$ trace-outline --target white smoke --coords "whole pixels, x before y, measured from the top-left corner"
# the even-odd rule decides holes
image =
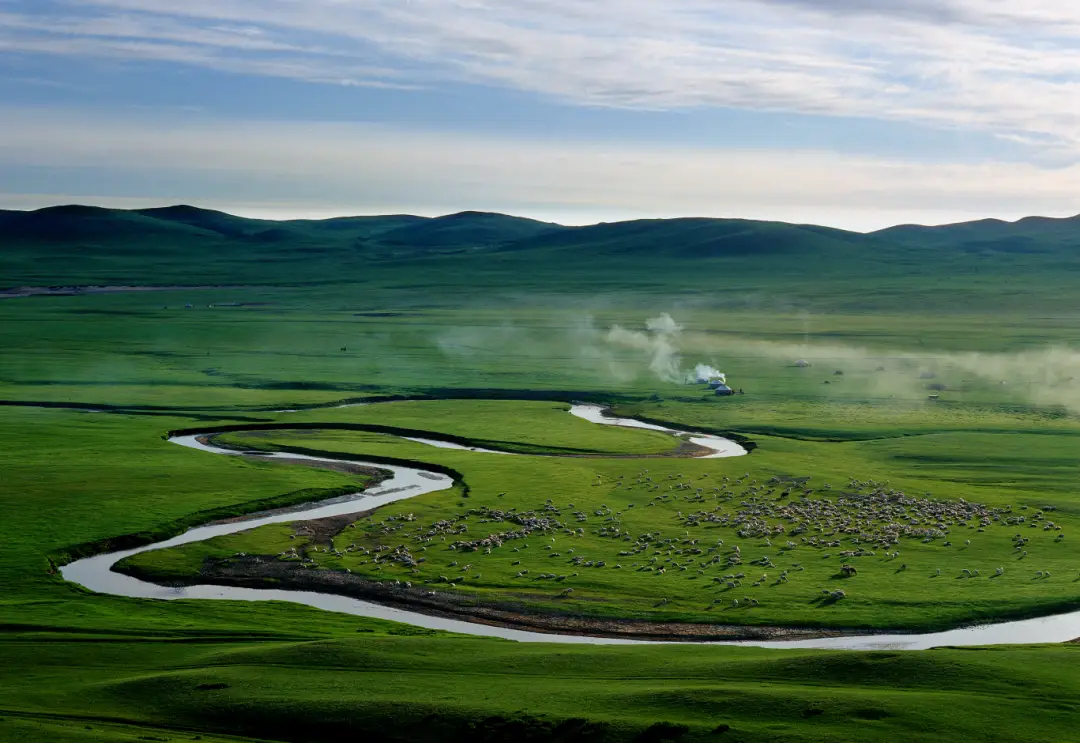
[[[650,331],[658,335],[667,336],[676,336],[683,330],[683,326],[679,324],[667,313],[662,313],[660,316],[646,320],[646,328]]]
[[[726,384],[726,374],[711,366],[706,364],[697,364],[693,372],[693,381],[701,383],[717,381],[722,384]]]
[[[726,375],[710,365],[698,363],[692,371],[683,371],[682,360],[678,347],[683,328],[669,313],[663,313],[656,317],[646,320],[645,325],[647,332],[632,331],[617,325],[613,326],[607,336],[608,343],[642,351],[647,355],[649,369],[660,379],[667,382],[682,384],[690,384],[698,382],[717,381],[726,384]]]

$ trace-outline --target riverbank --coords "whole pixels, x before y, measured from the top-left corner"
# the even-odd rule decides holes
[[[208,560],[196,576],[184,577],[172,575],[165,577],[155,572],[120,565],[113,569],[128,576],[176,588],[208,584],[229,587],[326,593],[368,601],[434,617],[462,620],[487,626],[559,635],[646,641],[685,642],[784,641],[867,636],[875,633],[870,630],[856,630],[646,621],[630,619],[607,619],[582,616],[538,613],[525,602],[486,601],[473,596],[400,581],[390,582],[375,581],[343,571],[306,569],[299,563],[265,555],[245,555],[221,560]],[[331,524],[339,524],[342,528],[370,512],[347,515],[297,525],[306,536],[337,536]],[[538,594],[537,599],[549,598]]]
[[[535,641],[582,642],[741,642],[771,647],[831,647],[855,649],[881,647],[921,648],[947,644],[961,645],[1070,640],[1079,635],[1080,618],[1070,614],[1048,616],[1032,608],[1017,621],[917,634],[877,634],[865,628],[752,625],[698,621],[645,621],[589,617],[553,611],[551,592],[536,596],[538,608],[529,606],[528,595],[519,594],[485,602],[475,591],[449,592],[428,579],[424,589],[409,584],[405,573],[397,584],[324,565],[323,569],[297,568],[294,562],[246,556],[208,563],[200,570],[171,575],[127,569],[125,595],[164,598],[202,597],[207,598],[267,598],[292,600],[364,616],[388,617],[425,627]],[[312,504],[299,519],[295,513],[244,521],[223,531],[184,535],[181,544],[271,523],[292,522],[294,529],[323,540],[339,532],[350,518],[361,518],[373,509],[358,513],[356,500],[332,505],[327,513],[322,504]],[[214,453],[300,463],[322,462],[327,467],[364,465],[360,457],[289,452],[263,453],[221,448],[204,434],[179,437],[174,442]],[[397,460],[396,474],[380,488],[372,507],[447,487],[427,479],[440,476],[419,469],[424,464]],[[128,555],[105,556],[91,579],[107,587],[110,578],[99,574]],[[169,583],[164,587],[136,579],[135,575]],[[408,478],[412,485],[396,487],[397,478]],[[334,519],[332,527],[317,524],[328,516]],[[376,457],[365,465],[380,468],[383,463]],[[1072,604],[1058,606],[1062,612],[1076,609]],[[165,542],[139,551],[175,545]],[[1043,619],[1022,619],[1041,615]]]

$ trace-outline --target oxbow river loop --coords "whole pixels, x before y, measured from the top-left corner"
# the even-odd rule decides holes
[[[128,597],[165,600],[186,599],[207,599],[253,601],[285,601],[331,611],[410,624],[418,627],[527,642],[613,644],[666,644],[662,641],[535,632],[433,616],[338,595],[305,591],[200,585],[171,588],[114,572],[113,566],[131,555],[192,543],[269,524],[319,519],[366,510],[451,487],[451,477],[422,469],[349,459],[347,463],[366,465],[390,472],[391,477],[366,491],[238,521],[196,527],[170,539],[136,548],[93,556],[76,561],[61,568],[62,577],[95,592]],[[772,648],[804,648],[864,650],[901,649],[915,650],[933,647],[1064,642],[1080,636],[1080,611],[1060,615],[930,633],[845,636],[801,640],[747,641],[701,644],[730,644]],[[654,430],[682,437],[713,452],[704,458],[733,457],[747,454],[747,450],[730,439],[685,432],[628,418],[607,417],[600,406],[574,404],[569,412],[592,423]],[[245,457],[244,452],[213,446],[196,434],[170,438],[173,443],[211,454]],[[507,454],[429,438],[410,438],[417,443],[487,454]],[[335,463],[342,460],[288,453],[259,453],[260,457]]]

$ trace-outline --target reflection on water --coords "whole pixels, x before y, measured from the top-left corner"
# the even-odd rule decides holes
[[[586,404],[574,404],[571,408],[571,414],[597,424],[614,425],[623,427],[644,429],[662,432],[674,435],[689,437],[689,441],[705,448],[711,449],[713,453],[700,458],[723,458],[747,455],[747,450],[736,442],[722,437],[702,434],[694,434],[629,418],[606,417],[603,406]]]

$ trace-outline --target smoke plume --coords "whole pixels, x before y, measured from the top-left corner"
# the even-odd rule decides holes
[[[678,349],[683,328],[669,313],[663,313],[657,317],[651,318],[645,321],[646,332],[629,330],[619,325],[613,326],[607,336],[607,341],[613,345],[639,350],[645,353],[648,361],[648,368],[660,379],[667,382],[683,384],[716,380],[726,384],[726,376],[721,372],[708,364],[698,364],[691,372],[684,371],[682,367],[682,358]]]

